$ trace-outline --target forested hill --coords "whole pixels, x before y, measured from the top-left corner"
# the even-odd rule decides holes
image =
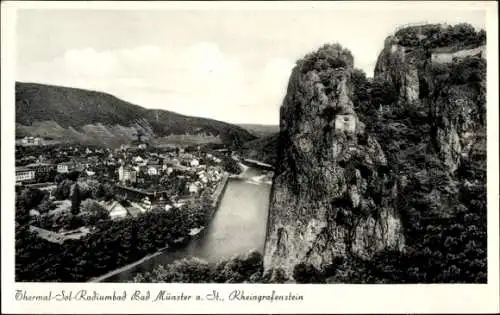
[[[31,83],[16,82],[16,136],[22,136],[29,135],[83,142],[99,142],[106,145],[115,145],[129,142],[136,137],[138,132],[143,134],[146,139],[162,139],[166,141],[171,137],[182,135],[200,142],[216,142],[238,146],[245,142],[257,138],[246,130],[238,126],[215,120],[203,118],[186,116],[165,110],[151,110],[127,102],[107,93],[80,89]]]

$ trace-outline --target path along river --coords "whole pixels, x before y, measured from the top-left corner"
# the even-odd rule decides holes
[[[237,254],[245,253],[253,249],[263,252],[265,238],[269,198],[271,183],[265,176],[266,172],[252,167],[245,167],[245,171],[237,178],[229,178],[226,188],[213,219],[206,229],[202,231],[185,247],[172,252],[165,252],[141,263],[127,270],[108,278],[103,282],[124,282],[131,281],[137,273],[152,271],[156,265],[165,265],[182,258],[197,257],[212,262],[230,258]]]

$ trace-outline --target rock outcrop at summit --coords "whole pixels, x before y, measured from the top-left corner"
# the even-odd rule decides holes
[[[485,126],[486,60],[486,35],[484,31],[477,32],[473,27],[467,24],[460,24],[453,26],[442,24],[428,24],[401,28],[385,40],[384,48],[377,60],[374,78],[392,83],[398,94],[398,106],[419,108],[428,111],[433,130],[432,140],[440,156],[451,172],[458,168],[462,156],[468,156],[471,148],[481,135],[485,133]]]
[[[280,113],[280,134],[278,142],[278,158],[271,196],[264,260],[264,269],[269,270],[281,269],[290,278],[297,263],[308,263],[319,269],[331,263],[334,258],[352,255],[367,260],[380,250],[401,250],[405,243],[399,214],[391,202],[397,194],[398,186],[388,180],[386,158],[377,140],[365,133],[365,126],[356,113],[352,100],[352,83],[353,57],[349,51],[336,44],[323,47],[298,62],[291,75],[287,92]]]

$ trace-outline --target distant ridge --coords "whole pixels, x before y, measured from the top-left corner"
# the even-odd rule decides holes
[[[272,135],[279,132],[279,126],[278,124],[274,125],[260,124],[239,124],[239,126],[245,129],[251,133],[252,134],[258,137],[264,137]]]
[[[33,83],[16,82],[16,136],[41,136],[71,142],[80,142],[115,146],[129,142],[137,137],[138,132],[143,134],[144,138],[154,142],[168,143],[170,138],[178,139],[181,134],[187,139],[191,139],[196,143],[223,143],[229,145],[240,146],[245,142],[255,139],[256,137],[241,127],[220,121],[209,119],[182,115],[171,111],[147,109],[120,99],[107,93],[75,88]]]

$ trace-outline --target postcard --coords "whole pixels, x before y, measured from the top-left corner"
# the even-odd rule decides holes
[[[2,7],[2,313],[83,313],[261,314],[360,313],[495,313],[499,311],[498,84],[498,19],[496,2],[348,2],[247,2],[243,1],[185,2],[84,1],[48,2],[4,1]]]

